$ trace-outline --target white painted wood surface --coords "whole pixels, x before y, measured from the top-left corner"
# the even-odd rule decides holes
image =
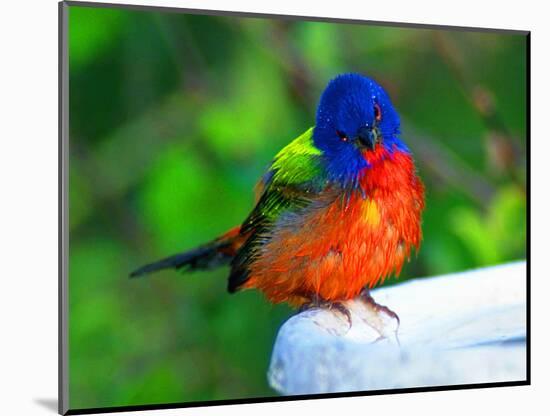
[[[337,311],[324,309],[311,309],[293,316],[282,325],[276,338],[268,374],[269,383],[278,392],[285,395],[374,390],[399,388],[525,380],[526,373],[526,262],[515,262],[509,264],[442,276],[412,280],[395,286],[373,290],[372,295],[376,302],[387,306],[399,315],[400,323],[396,338],[397,321],[383,314],[375,314],[361,301],[355,300],[345,303],[352,315],[351,328],[344,315]],[[385,337],[380,340],[380,331]]]

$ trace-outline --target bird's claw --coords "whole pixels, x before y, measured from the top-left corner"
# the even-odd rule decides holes
[[[299,312],[302,312],[314,308],[319,308],[331,310],[335,310],[341,313],[346,319],[350,328],[352,325],[352,321],[351,314],[349,310],[343,303],[339,302],[332,302],[321,299],[316,297],[312,298],[310,302],[304,304],[300,307]]]
[[[386,338],[388,333],[385,329],[387,328],[387,323],[384,323],[383,315],[385,315],[396,322],[397,324],[394,331],[395,339],[398,345],[400,345],[398,334],[400,323],[400,318],[396,313],[386,306],[378,304],[371,296],[369,290],[365,288],[360,294],[360,298],[377,316],[373,319],[368,319],[368,324],[380,334],[380,339]]]

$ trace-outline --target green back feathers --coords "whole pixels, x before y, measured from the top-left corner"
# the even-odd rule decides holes
[[[284,185],[302,184],[318,178],[320,173],[319,157],[322,152],[314,146],[313,139],[313,128],[310,128],[304,133],[281,150],[275,157],[270,169],[273,173],[273,182]]]
[[[323,178],[320,161],[321,151],[314,146],[313,139],[313,127],[304,133],[281,150],[275,157],[267,173],[263,179],[263,190],[255,208],[248,219],[253,219],[260,215],[274,221],[283,212],[293,207],[298,208],[304,205],[304,197],[319,190],[323,182]]]

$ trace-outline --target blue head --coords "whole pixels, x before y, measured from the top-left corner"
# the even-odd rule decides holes
[[[356,185],[359,173],[370,166],[364,155],[375,151],[382,145],[390,154],[396,151],[409,152],[406,146],[399,138],[399,116],[395,110],[387,93],[380,85],[370,78],[357,74],[341,74],[329,82],[321,97],[317,110],[316,123],[313,134],[314,143],[323,153],[329,178],[340,183],[344,186]]]

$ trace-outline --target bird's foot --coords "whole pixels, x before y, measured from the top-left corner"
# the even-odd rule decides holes
[[[380,313],[381,312],[386,314],[390,317],[396,320],[399,327],[400,322],[400,318],[396,313],[386,306],[378,304],[372,297],[368,289],[363,289],[360,294],[361,299],[367,304],[371,306],[374,310]]]
[[[331,302],[317,297],[313,297],[309,302],[304,304],[300,307],[299,312],[302,312],[311,309],[316,308],[320,308],[324,309],[333,310],[340,312],[346,319],[350,328],[352,325],[352,321],[351,314],[349,310],[343,303],[339,302]]]
[[[363,301],[368,313],[362,315],[364,321],[371,327],[380,334],[379,340],[383,339],[393,332],[397,344],[399,344],[398,331],[400,324],[400,318],[396,313],[386,306],[378,304],[372,297],[369,290],[366,287],[360,294],[359,298]]]

